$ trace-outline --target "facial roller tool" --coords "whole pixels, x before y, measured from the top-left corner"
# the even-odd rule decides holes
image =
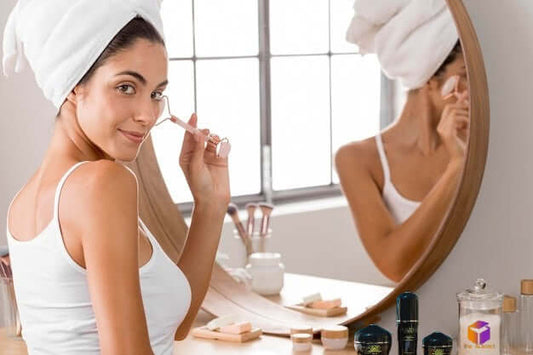
[[[441,91],[441,95],[443,99],[447,99],[454,95],[454,93],[458,90],[459,76],[455,75],[447,79],[447,80],[442,87]]]
[[[231,149],[231,145],[228,138],[224,138],[220,139],[217,135],[213,134],[208,134],[205,138],[205,140],[210,142],[216,146],[216,153],[218,157],[225,158],[228,156]],[[183,121],[176,116],[171,113],[169,100],[167,96],[163,94],[162,98],[166,99],[166,104],[167,102],[169,116],[170,116],[159,122],[155,126],[159,125],[167,120],[169,120],[174,123],[180,126],[189,132],[193,134],[200,134],[204,135],[200,130]]]
[[[454,75],[447,79],[447,80],[444,84],[441,90],[441,95],[443,98],[445,100],[451,97],[456,97],[458,101],[464,100],[464,99],[468,97],[468,93],[467,91],[460,93],[459,90],[459,83],[460,79],[459,75]]]

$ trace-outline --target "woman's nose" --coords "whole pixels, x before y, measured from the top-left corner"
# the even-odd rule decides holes
[[[136,109],[135,120],[136,121],[145,125],[154,125],[160,114],[161,112],[159,103],[154,102],[154,100],[150,98],[150,99],[142,101]]]

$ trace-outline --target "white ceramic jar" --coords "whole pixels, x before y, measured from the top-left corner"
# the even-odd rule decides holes
[[[293,344],[293,351],[296,352],[309,352],[312,348],[312,335],[311,335],[307,333],[297,333],[291,335],[291,339]]]
[[[340,350],[345,348],[348,342],[348,328],[344,326],[339,325],[337,326],[332,326],[326,327],[321,330],[321,340],[325,350]]]
[[[246,265],[246,269],[252,277],[252,290],[262,295],[275,295],[279,293],[283,287],[284,279],[284,266],[281,262],[281,255],[278,253],[254,253],[250,255],[248,265]]]

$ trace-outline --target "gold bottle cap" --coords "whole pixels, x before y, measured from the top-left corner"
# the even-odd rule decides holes
[[[533,295],[533,280],[529,279],[523,279],[525,280],[521,280],[521,294],[526,295]]]
[[[313,331],[312,327],[311,327],[303,325],[301,326],[299,326],[291,327],[290,332],[291,336],[293,334],[305,333],[313,335]]]
[[[503,312],[516,312],[516,298],[512,296],[506,295],[504,295],[503,304]]]
[[[324,338],[335,339],[344,338],[348,337],[348,328],[344,326],[332,326],[324,328],[323,328],[321,332],[321,337]]]
[[[305,333],[298,333],[296,334],[292,334],[291,336],[291,340],[295,343],[310,343],[312,339],[312,335]]]

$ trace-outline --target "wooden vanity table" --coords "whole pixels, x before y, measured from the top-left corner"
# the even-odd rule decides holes
[[[324,297],[341,297],[345,306],[352,307],[358,307],[355,303],[369,296],[369,292],[382,296],[388,294],[393,288],[323,278],[304,275],[285,273],[285,286],[279,296],[268,297],[274,302],[285,305],[295,303],[303,296],[316,292],[321,292]],[[174,354],[198,354],[207,355],[211,354],[222,355],[247,354],[271,355],[293,354],[291,340],[286,337],[263,335],[258,339],[246,343],[240,344],[194,338],[190,334],[186,339],[175,343]],[[20,338],[7,338],[5,329],[0,329],[0,355],[26,355],[27,351],[24,341]],[[350,354],[355,354],[352,338],[344,351],[330,351],[324,350],[319,339],[314,339],[312,352],[301,354],[333,354],[337,355]],[[202,326],[214,317],[201,309],[195,321],[194,327]],[[384,326],[391,329],[396,326],[394,324]]]

